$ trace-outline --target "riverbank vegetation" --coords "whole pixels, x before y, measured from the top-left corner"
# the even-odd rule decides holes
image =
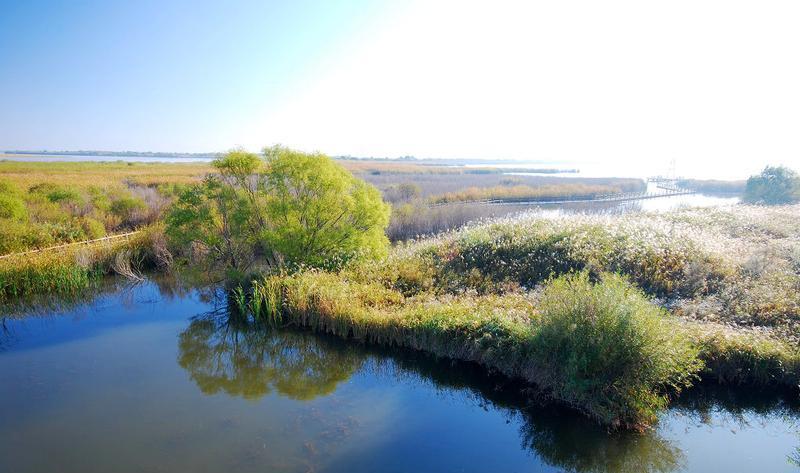
[[[663,403],[697,378],[723,383],[763,386],[796,386],[800,378],[800,358],[797,347],[800,312],[800,252],[798,207],[762,208],[739,206],[731,208],[683,210],[669,213],[616,216],[569,215],[556,217],[540,214],[489,223],[395,247],[387,260],[372,264],[358,264],[333,272],[309,270],[265,277],[251,288],[242,290],[242,308],[260,316],[368,342],[406,346],[449,357],[477,362],[488,368],[536,383],[554,397],[609,425],[641,427],[652,422]],[[561,349],[558,364],[546,356]]]
[[[282,277],[269,277],[252,289],[250,307],[259,318],[277,319],[319,331],[373,343],[413,348],[449,358],[476,362],[487,368],[534,383],[553,399],[566,403],[611,427],[640,428],[655,421],[658,410],[666,405],[667,399],[689,384],[700,365],[688,335],[678,329],[676,322],[647,300],[644,295],[619,276],[605,275],[595,283],[590,281],[587,272],[552,280],[538,296],[517,291],[501,294],[437,294],[427,291],[405,295],[400,290],[352,273],[338,275],[316,271],[307,271]]]
[[[693,190],[701,193],[713,195],[741,195],[745,192],[746,184],[746,180],[726,180],[704,179],[679,179],[676,183],[678,187]]]
[[[27,300],[46,294],[53,298],[67,298],[84,292],[100,282],[103,276],[111,274],[119,274],[134,280],[142,278],[142,274],[148,270],[168,270],[172,264],[172,256],[167,248],[162,227],[152,226],[129,237],[98,242],[90,245],[72,245],[59,250],[24,254],[0,258],[0,306],[5,310],[16,305],[25,304]]]
[[[483,201],[554,201],[572,199],[580,200],[595,199],[601,196],[642,190],[639,185],[621,186],[573,184],[534,186],[518,184],[490,187],[471,187],[460,191],[450,192],[432,197],[428,200],[434,204],[442,204],[460,202]]]
[[[227,284],[231,303],[241,311],[274,324],[292,324],[370,343],[403,346],[465,361],[538,385],[545,394],[584,413],[606,426],[640,429],[652,424],[668,401],[699,378],[724,383],[796,387],[800,381],[800,209],[796,206],[691,209],[655,214],[597,215],[536,213],[478,223],[437,235],[388,245],[398,214],[414,221],[418,204],[437,198],[428,186],[398,178],[390,184],[385,174],[368,174],[383,183],[373,186],[328,157],[273,146],[261,156],[239,151],[226,154],[205,169],[192,165],[170,174],[151,167],[128,176],[123,169],[141,166],[109,163],[113,178],[76,178],[74,183],[32,175],[3,182],[0,218],[24,228],[60,222],[71,225],[93,218],[103,226],[98,235],[131,228],[143,229],[130,238],[0,259],[0,303],[9,303],[38,293],[67,294],[89,287],[103,275],[114,272],[136,279],[148,268],[203,270],[210,280]],[[486,181],[504,179],[499,185],[511,190],[541,176],[487,176]],[[141,189],[151,189],[159,198],[148,199]],[[434,175],[429,184],[453,175]],[[393,219],[384,198],[394,203]]]

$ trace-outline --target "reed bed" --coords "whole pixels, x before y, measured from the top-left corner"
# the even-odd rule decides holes
[[[440,204],[494,200],[499,201],[547,201],[573,199],[593,199],[603,195],[620,194],[624,192],[621,187],[606,185],[567,184],[538,186],[522,185],[483,187],[471,187],[458,191],[441,194],[430,198],[429,202],[433,204]]]
[[[265,297],[259,301],[260,314],[270,314],[273,322],[281,321],[364,342],[417,349],[453,359],[475,362],[487,368],[537,384],[551,398],[570,405],[609,427],[641,429],[652,423],[668,398],[687,386],[702,365],[687,334],[683,335],[675,322],[622,278],[608,274],[595,284],[584,273],[553,280],[539,299],[535,300],[526,294],[437,296],[429,294],[407,297],[376,282],[364,282],[325,272],[309,271],[291,275],[269,277],[263,280],[272,296],[268,305]],[[593,314],[594,323],[588,323],[587,314]],[[253,291],[253,297],[259,297],[261,291]]]
[[[163,238],[159,227],[151,227],[127,239],[112,240],[84,246],[78,245],[58,250],[16,256],[0,259],[0,306],[24,303],[26,299],[43,294],[54,296],[72,296],[91,287],[98,282],[103,276],[117,272],[124,276],[139,278],[142,270],[162,264],[159,255],[163,255]]]
[[[800,206],[764,209],[738,206],[719,209],[689,209],[669,213],[608,216],[533,214],[474,225],[438,236],[396,246],[391,255],[381,263],[349,267],[339,272],[303,271],[294,274],[269,276],[258,283],[270,287],[253,291],[260,299],[253,314],[269,314],[269,318],[372,343],[410,347],[446,357],[476,362],[490,369],[537,384],[553,397],[612,427],[642,428],[653,423],[669,398],[698,378],[724,383],[796,387],[800,381],[800,352],[798,348],[798,285],[800,281]]]
[[[689,189],[708,194],[737,195],[744,194],[746,186],[746,180],[708,180],[686,179],[682,179],[677,182],[679,187]]]

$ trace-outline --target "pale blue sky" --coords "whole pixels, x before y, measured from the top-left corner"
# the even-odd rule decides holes
[[[217,150],[236,145],[236,132],[298,83],[321,58],[334,53],[349,37],[388,10],[377,1],[361,0],[344,2],[320,1],[124,1],[6,1],[0,3],[0,148],[43,149]]]
[[[575,162],[642,173],[662,172],[673,159],[679,174],[742,177],[773,163],[800,168],[800,1],[676,0],[667,3],[636,0],[507,0],[205,1],[57,2],[0,0],[0,149],[89,149],[179,151],[217,151],[239,146],[253,150],[275,143],[337,155],[516,159]]]

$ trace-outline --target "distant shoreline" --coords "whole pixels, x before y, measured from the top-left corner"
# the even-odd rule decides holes
[[[224,153],[189,153],[167,152],[145,152],[123,151],[35,151],[13,150],[5,150],[0,152],[0,156],[51,156],[80,157],[84,156],[89,157],[130,157],[153,158],[200,158],[215,159]]]
[[[541,174],[578,174],[580,170],[573,168],[561,168],[544,166],[545,162],[534,160],[472,159],[417,158],[408,156],[396,158],[356,157],[351,156],[331,156],[338,161],[353,161],[369,163],[403,163],[434,167],[441,167],[474,168],[469,172],[476,173],[485,172],[487,168],[506,168],[503,172],[521,172]],[[78,161],[78,158],[90,158],[86,160],[101,162],[136,158],[157,160],[165,158],[169,162],[178,162],[182,160],[203,161],[216,159],[224,153],[193,153],[159,152],[107,151],[45,151],[5,150],[0,152],[0,160],[7,160],[15,158],[25,159],[50,158],[54,161],[61,157]],[[535,165],[538,167],[524,167],[527,166]]]

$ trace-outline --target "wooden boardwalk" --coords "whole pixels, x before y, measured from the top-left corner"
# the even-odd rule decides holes
[[[121,239],[128,239],[132,236],[141,233],[141,230],[134,231],[96,239],[70,243],[21,252],[8,254],[0,256],[0,259],[10,258],[51,251],[58,251],[71,248],[77,246],[85,246]]]
[[[698,192],[692,190],[666,185],[658,185],[659,192],[637,192],[601,195],[590,199],[576,199],[572,198],[541,200],[519,199],[494,199],[463,201],[432,204],[429,207],[435,207],[460,204],[510,205],[536,205],[553,204],[576,203],[594,203],[620,202],[633,201],[694,194]]]

